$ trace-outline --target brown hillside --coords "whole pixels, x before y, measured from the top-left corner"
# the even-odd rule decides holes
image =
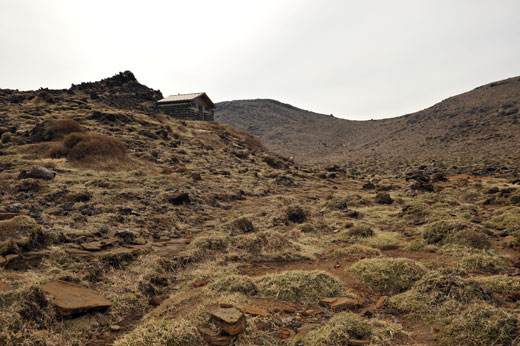
[[[430,162],[434,160],[461,166],[492,166],[501,163],[512,165],[519,162],[520,154],[520,78],[516,77],[476,88],[469,92],[449,98],[427,109],[401,117],[372,121],[351,121],[306,111],[272,100],[250,100],[223,102],[217,105],[216,120],[246,130],[259,137],[269,149],[288,157],[292,156],[299,162],[326,162],[366,164],[375,167],[402,168],[411,163]]]
[[[161,93],[138,83],[129,71],[101,81],[81,84],[66,90],[0,91],[0,345],[98,346],[301,345],[518,345],[520,338],[520,257],[520,180],[517,172],[496,171],[482,176],[463,174],[451,176],[440,165],[412,166],[405,176],[375,173],[379,164],[368,174],[338,165],[300,165],[269,152],[250,134],[215,122],[180,121],[155,111],[154,102]],[[354,129],[373,124],[349,122],[301,111],[289,106],[266,101],[272,120],[283,108],[297,124],[319,120],[332,132],[335,123],[350,123]],[[405,122],[416,117],[400,118]]]

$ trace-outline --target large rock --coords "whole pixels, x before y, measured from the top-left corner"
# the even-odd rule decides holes
[[[391,198],[390,194],[389,194],[385,192],[381,192],[383,193],[378,193],[375,198],[375,202],[378,204],[392,204],[394,200]]]
[[[94,310],[104,309],[110,307],[111,303],[101,295],[94,291],[85,287],[73,283],[62,281],[55,281],[41,286],[42,291],[53,298],[53,301],[57,308],[57,312],[63,316],[67,316]]]
[[[245,329],[245,317],[243,313],[239,310],[233,307],[231,308],[219,308],[211,312],[210,313],[216,326],[220,328],[224,331],[231,335],[237,335]]]
[[[18,177],[20,179],[30,178],[39,179],[51,180],[56,176],[56,172],[52,170],[42,166],[33,166],[29,172],[25,171],[21,171]]]

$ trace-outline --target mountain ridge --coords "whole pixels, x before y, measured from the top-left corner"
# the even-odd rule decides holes
[[[230,101],[218,103],[215,118],[219,121],[249,132],[261,139],[268,148],[281,155],[294,158],[301,162],[351,162],[368,160],[372,162],[383,159],[393,161],[412,160],[416,161],[446,159],[453,162],[461,161],[473,164],[477,161],[483,161],[486,157],[499,155],[500,159],[507,158],[505,153],[511,153],[520,140],[519,132],[520,78],[514,77],[500,81],[489,83],[464,93],[450,97],[423,110],[398,117],[376,120],[356,121],[336,118],[328,115],[303,110],[291,105],[264,99]]]

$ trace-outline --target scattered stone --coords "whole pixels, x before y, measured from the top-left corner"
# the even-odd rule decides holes
[[[310,331],[314,329],[319,325],[316,324],[307,324],[297,329],[297,333],[303,335]]]
[[[19,203],[15,203],[13,204],[7,205],[5,209],[7,213],[14,213],[19,214],[23,207],[23,205]]]
[[[257,316],[268,317],[272,315],[264,309],[252,306],[245,305],[241,305],[240,308],[244,312],[253,316]]]
[[[176,206],[184,204],[189,204],[191,201],[189,194],[185,192],[177,192],[175,193],[171,193],[167,194],[166,199],[168,202]]]
[[[27,252],[22,254],[11,254],[4,256],[5,262],[2,264],[4,268],[14,270],[25,270],[31,268],[37,267],[41,263],[44,256],[48,254],[48,251],[35,251],[31,252]]]
[[[118,325],[111,325],[110,328],[111,331],[116,332],[120,331],[121,329],[122,328]]]
[[[59,314],[65,316],[86,312],[92,310],[104,309],[110,307],[111,303],[101,295],[94,291],[85,287],[73,283],[62,281],[54,281],[41,286],[42,291],[51,296]]]
[[[207,285],[210,281],[211,280],[198,280],[200,281],[196,281],[192,283],[192,287],[202,287]]]
[[[210,313],[216,326],[220,328],[230,335],[236,335],[243,331],[246,327],[245,318],[244,314],[239,310],[235,308],[218,308]]]
[[[375,185],[371,182],[366,182],[368,183],[363,184],[362,189],[365,190],[371,190],[375,189]]]
[[[209,345],[220,346],[224,346],[229,345],[233,342],[233,337],[231,336],[224,336],[220,335],[208,328],[201,327],[197,327],[198,330],[202,336],[206,341]]]
[[[392,204],[394,200],[391,197],[389,193],[384,192],[382,193],[378,193],[375,198],[375,202],[379,204]]]
[[[281,339],[288,339],[290,336],[290,331],[288,330],[282,330],[278,332],[278,337]]]
[[[94,215],[94,213],[93,209],[89,207],[84,207],[86,208],[81,209],[81,211],[80,211],[82,215],[86,216],[90,216]]]
[[[439,173],[434,173],[431,178],[432,182],[444,182],[448,181],[448,180],[444,173],[437,172]]]
[[[120,214],[125,215],[130,215],[139,216],[140,214],[138,212],[134,211],[134,209],[130,207],[126,206],[119,206],[117,207]]]
[[[154,296],[156,297],[152,297],[149,301],[149,305],[154,306],[158,306],[164,303],[164,299],[161,297],[160,297]]]
[[[520,300],[520,291],[515,291],[513,292],[507,296],[507,299],[511,301],[515,302]]]
[[[388,297],[389,296],[381,296],[376,303],[376,305],[375,305],[377,309],[381,308],[381,307],[385,301]]]
[[[319,303],[330,308],[335,311],[340,311],[350,309],[355,309],[361,306],[363,304],[359,300],[351,298],[345,297],[327,297],[325,298],[320,298]]]
[[[228,303],[221,302],[220,305],[219,303],[220,308],[229,308],[233,307],[233,305]]]
[[[34,166],[29,172],[25,171],[26,170],[21,171],[18,177],[18,179],[22,179],[31,178],[38,179],[51,180],[56,176],[56,172],[52,171],[52,170],[42,166]]]
[[[121,238],[124,242],[128,243],[132,243],[137,236],[135,232],[134,232],[129,229],[124,229],[120,230],[117,230],[115,233],[115,237]]]
[[[17,214],[19,213],[7,212],[0,212],[0,221],[5,220],[11,219],[12,218],[19,215]]]
[[[410,189],[413,190],[418,191],[435,192],[434,186],[433,184],[429,182],[418,181],[415,183],[410,185]]]

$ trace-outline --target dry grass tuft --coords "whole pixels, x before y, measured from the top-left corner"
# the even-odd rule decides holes
[[[84,132],[84,128],[74,119],[65,119],[47,120],[37,125],[32,129],[31,134],[34,141],[51,141],[62,140],[66,136],[71,133],[80,133]]]
[[[479,303],[475,303],[461,314],[453,318],[449,324],[441,330],[439,341],[443,345],[517,345],[520,340],[520,322],[517,315],[510,313],[506,311],[497,309],[489,305]]]
[[[258,292],[260,296],[273,297],[277,299],[298,303],[308,303],[315,304],[320,297],[343,295],[347,293],[344,285],[339,279],[323,271],[288,271],[261,277],[257,280]]]
[[[371,338],[373,333],[372,327],[368,321],[353,313],[349,312],[341,312],[330,319],[329,321],[319,328],[311,331],[295,343],[299,345],[312,346],[345,345],[349,345],[349,339],[360,339],[365,340]]]
[[[248,295],[257,295],[258,289],[255,283],[252,279],[247,276],[239,275],[230,275],[220,279],[209,286],[209,289],[214,290],[218,292],[224,292],[233,293],[237,292],[242,293]]]
[[[127,158],[125,145],[119,140],[113,137],[97,134],[75,132],[67,135],[61,143],[57,143],[51,147],[48,153],[50,157],[56,158],[59,157],[65,157],[72,161],[89,163],[107,160],[124,162]]]
[[[408,289],[418,280],[423,276],[426,271],[423,266],[409,259],[401,258],[378,258],[374,259],[366,259],[359,261],[348,269],[361,282],[371,288],[383,294],[394,294],[399,293]]]
[[[490,244],[488,236],[477,226],[464,220],[442,220],[429,224],[424,228],[423,237],[427,242],[429,244],[437,244],[441,245],[452,244],[458,244],[479,249],[489,248]]]

